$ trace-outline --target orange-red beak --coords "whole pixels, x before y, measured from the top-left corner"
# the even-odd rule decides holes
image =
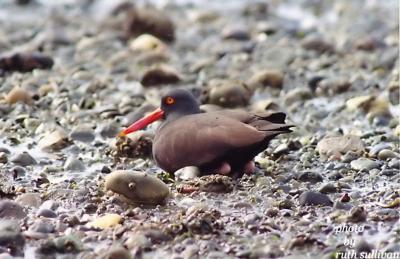
[[[138,130],[140,130],[144,128],[148,125],[162,118],[164,111],[159,108],[157,109],[148,115],[139,120],[135,122],[131,125],[119,133],[119,136],[122,137],[127,135]]]

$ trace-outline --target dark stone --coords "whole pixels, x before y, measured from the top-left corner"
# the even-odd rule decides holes
[[[73,140],[75,140],[83,142],[91,142],[95,139],[95,135],[91,132],[87,130],[75,130],[71,132],[70,137]]]
[[[137,9],[135,8],[130,10],[125,28],[127,38],[137,36],[141,34],[148,33],[167,41],[173,41],[175,37],[175,27],[172,21],[163,11],[153,8],[145,8]]]
[[[321,182],[323,181],[323,177],[318,173],[316,172],[309,171],[301,173],[299,177],[298,178],[299,181],[306,182],[314,183]]]
[[[0,57],[0,69],[6,71],[12,71],[27,72],[31,71],[35,69],[48,69],[52,67],[54,63],[53,59],[49,56],[46,55],[39,52],[34,52],[30,53],[16,53]]]
[[[319,188],[319,192],[325,194],[331,193],[335,193],[338,192],[338,188],[332,183],[330,182],[328,183],[327,183],[323,185]]]
[[[310,89],[311,89],[314,93],[318,86],[318,83],[324,79],[326,77],[320,76],[315,76],[311,78],[310,78],[308,82],[308,85]]]
[[[19,166],[15,166],[11,168],[10,171],[14,179],[16,179],[20,177],[25,175],[26,174],[26,170],[23,167]]]
[[[147,70],[144,73],[141,80],[141,84],[144,86],[152,86],[168,84],[174,84],[179,82],[180,78],[176,71],[166,66],[154,66],[156,67],[151,67]]]
[[[104,138],[114,138],[119,133],[120,129],[120,127],[111,123],[112,124],[103,125],[100,129],[100,135]]]
[[[361,239],[357,241],[355,245],[355,249],[358,255],[359,254],[363,252],[369,253],[372,252],[373,248],[369,243],[364,240],[366,239]]]
[[[310,191],[306,191],[301,194],[299,198],[300,205],[304,205],[303,206],[308,205],[312,205],[319,206],[317,205],[326,206],[331,206],[334,204],[326,194],[318,193]]]
[[[334,206],[335,209],[343,210],[347,210],[347,211],[351,209],[353,206],[349,203],[344,203],[340,201],[335,201]]]
[[[38,210],[37,215],[39,217],[52,218],[56,218],[57,216],[57,215],[54,211],[49,209],[42,208]]]
[[[111,169],[109,167],[105,166],[103,166],[101,170],[101,173],[106,174],[107,174],[111,173]]]
[[[339,171],[334,171],[329,173],[328,174],[328,179],[331,180],[336,181],[344,177]]]

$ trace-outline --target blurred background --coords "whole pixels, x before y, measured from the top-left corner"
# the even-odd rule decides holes
[[[170,257],[247,258],[338,258],[337,251],[400,251],[399,228],[400,167],[399,154],[399,1],[395,0],[269,0],[197,0],[156,1],[100,0],[0,0],[0,162],[1,198],[12,200],[11,204],[0,200],[0,219],[7,212],[21,221],[0,225],[0,236],[8,241],[0,247],[1,254],[30,258],[96,258],[117,244],[126,256],[150,258]],[[241,180],[238,187],[226,194],[202,193],[190,196],[177,192],[181,174],[170,180],[155,164],[151,156],[151,145],[156,125],[130,139],[116,141],[118,132],[159,105],[161,92],[176,87],[183,87],[193,92],[204,111],[232,108],[244,109],[252,112],[283,111],[296,127],[294,132],[273,140],[268,149],[256,158],[258,174]],[[153,208],[133,207],[104,191],[104,177],[114,170],[127,168],[158,174],[175,194],[167,206]],[[361,233],[334,234],[333,228],[341,224],[363,224],[367,229]],[[104,220],[107,227],[93,221],[109,213],[118,214]],[[344,236],[355,240],[355,246],[350,248],[343,243]],[[318,192],[316,201],[310,196],[300,199],[301,193]],[[97,224],[103,231],[94,231],[87,223]]]

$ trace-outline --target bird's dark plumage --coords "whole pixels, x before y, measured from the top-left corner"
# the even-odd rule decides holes
[[[156,133],[153,145],[153,152],[154,158],[158,165],[168,172],[172,173],[181,168],[188,166],[198,166],[204,174],[212,173],[225,162],[230,165],[232,172],[240,172],[246,164],[250,161],[259,153],[266,149],[270,140],[279,134],[291,132],[290,125],[285,124],[286,115],[282,112],[255,114],[240,110],[226,110],[204,113],[200,113],[197,103],[188,91],[176,89],[166,94],[162,100],[161,109],[168,111],[164,114],[165,120]],[[174,105],[169,105],[164,102],[168,97],[172,97],[175,101]]]

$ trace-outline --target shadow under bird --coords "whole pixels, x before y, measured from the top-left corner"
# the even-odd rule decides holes
[[[181,89],[174,89],[167,92],[161,99],[161,107],[145,117],[135,122],[121,132],[120,137],[144,128],[151,123],[158,120],[163,121],[156,132],[153,144],[153,156],[158,166],[167,172],[172,173],[186,166],[197,166],[203,175],[217,173],[239,178],[245,173],[252,174],[255,169],[253,158],[261,152],[266,149],[271,139],[282,133],[290,133],[292,125],[285,124],[286,113],[278,112],[252,113],[241,110],[225,110],[202,113],[196,100],[189,91]]]

